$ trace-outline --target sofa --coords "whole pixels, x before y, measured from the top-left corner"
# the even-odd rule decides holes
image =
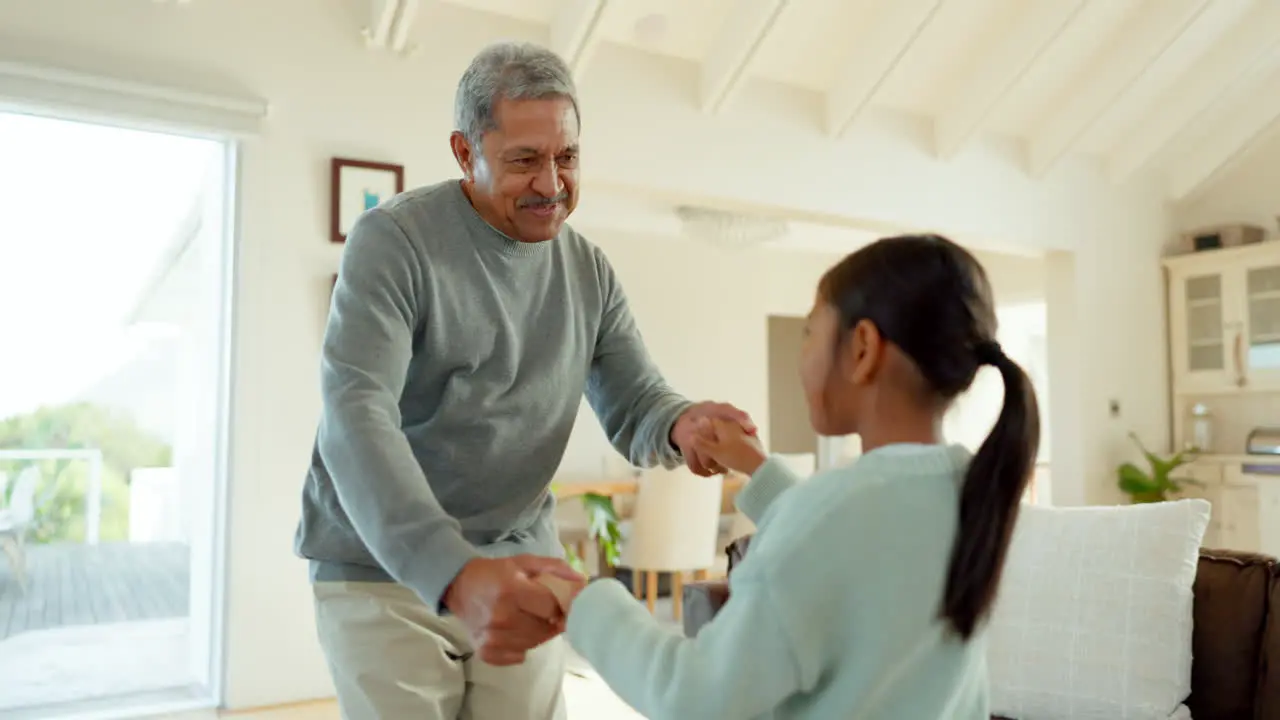
[[[1192,692],[1186,702],[1195,720],[1280,720],[1280,569],[1275,558],[1236,551],[1201,549],[1194,586]],[[684,631],[693,637],[729,599],[729,585],[727,579],[687,584],[684,589]],[[751,542],[749,536],[734,541],[726,549],[729,571],[743,558]]]

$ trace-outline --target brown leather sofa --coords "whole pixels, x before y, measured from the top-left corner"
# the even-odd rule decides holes
[[[1200,554],[1197,577],[1194,586],[1194,615],[1192,693],[1187,703],[1195,720],[1280,720],[1280,568],[1274,558],[1249,553],[1204,549]],[[686,584],[684,591],[684,629],[692,637],[730,598],[727,580]],[[743,537],[727,547],[730,571],[746,552],[751,537]]]

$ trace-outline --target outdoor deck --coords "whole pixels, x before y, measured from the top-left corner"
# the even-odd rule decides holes
[[[128,621],[186,617],[188,613],[189,550],[185,545],[164,543],[106,543],[96,546],[77,544],[27,545],[27,587],[24,595],[4,557],[0,553],[0,642],[27,631]]]

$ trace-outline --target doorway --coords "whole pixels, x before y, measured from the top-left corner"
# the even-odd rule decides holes
[[[232,247],[229,218],[234,148],[226,142],[20,114],[0,115],[0,329],[0,568],[0,717],[50,717],[214,702],[219,678],[223,476],[225,467]]]
[[[1042,300],[1028,300],[1023,302],[997,304],[998,339],[1005,353],[1023,368],[1030,379],[1036,394],[1040,415],[1040,442],[1034,476],[1028,488],[1027,501],[1046,505],[1051,497],[1050,393],[1049,389],[1047,339],[1047,304]],[[989,433],[999,415],[1004,399],[1003,381],[996,369],[981,368],[971,388],[956,400],[944,419],[944,434],[949,440],[963,444],[975,453]]]
[[[769,316],[767,328],[769,413],[769,447],[771,452],[797,456],[813,456],[812,466],[820,471],[848,464],[860,454],[861,444],[858,436],[820,436],[813,429],[800,377],[800,353],[807,321],[804,317],[781,316]]]
[[[800,377],[800,351],[803,341],[806,321],[803,317],[769,316],[767,325],[768,367],[769,448],[771,452],[787,454],[811,454],[819,452],[819,439],[812,427]]]

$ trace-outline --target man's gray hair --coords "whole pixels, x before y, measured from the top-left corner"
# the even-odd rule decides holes
[[[497,128],[496,107],[501,99],[530,100],[566,98],[571,101],[580,123],[580,115],[572,73],[563,59],[549,49],[530,43],[504,42],[488,46],[477,54],[461,77],[455,97],[455,126],[473,146],[479,146],[483,133]]]

